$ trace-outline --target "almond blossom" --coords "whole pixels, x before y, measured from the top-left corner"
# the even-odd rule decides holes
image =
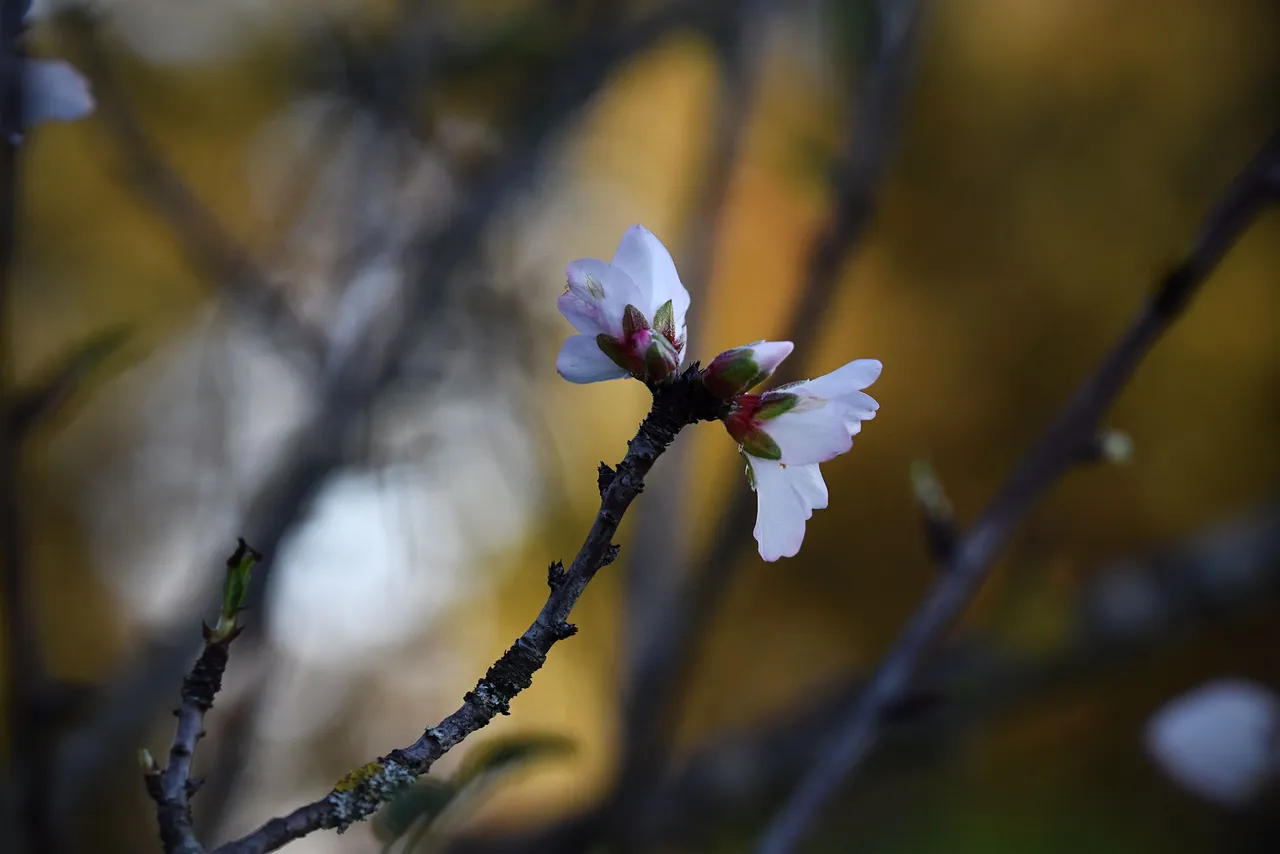
[[[23,125],[28,128],[41,122],[72,121],[82,118],[93,111],[94,101],[88,82],[73,66],[62,60],[30,59],[23,63],[23,81],[25,90],[23,109]]]
[[[738,443],[746,464],[748,478],[757,494],[758,512],[754,533],[762,559],[769,561],[796,555],[804,538],[805,524],[815,510],[827,507],[828,493],[818,465],[848,451],[863,421],[874,418],[879,404],[862,390],[877,380],[883,367],[878,360],[865,359],[851,362],[825,376],[782,386],[760,395],[741,393],[734,397],[730,413],[723,419],[727,430]],[[750,348],[764,376],[748,380],[744,391],[768,376],[791,350],[790,342],[759,342]],[[743,367],[738,374],[750,373]]]
[[[1280,697],[1265,686],[1241,679],[1216,679],[1172,700],[1154,714],[1146,726],[1145,741],[1148,752],[1168,776],[1188,790],[1224,807],[1245,807],[1257,798],[1270,782],[1280,777]]]
[[[560,311],[579,333],[566,340],[557,359],[557,370],[564,379],[577,383],[587,383],[633,376],[649,383],[662,379],[677,371],[684,362],[687,332],[686,315],[691,300],[663,243],[643,226],[633,225],[624,233],[611,262],[588,258],[575,261],[566,266],[567,288],[557,301]]]

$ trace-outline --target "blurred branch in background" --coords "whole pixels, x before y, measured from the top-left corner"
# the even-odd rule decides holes
[[[10,336],[20,194],[19,147],[24,131],[24,50],[20,40],[23,30],[24,4],[16,0],[0,2],[0,567],[3,598],[3,669],[7,684],[3,714],[8,761],[0,795],[6,796],[0,807],[0,832],[7,851],[48,851],[49,836],[43,797],[45,758],[37,709],[47,677],[34,614],[18,483],[21,463],[19,426],[13,416],[17,397],[13,385],[13,359]]]
[[[1149,654],[1202,629],[1230,625],[1280,594],[1280,504],[1272,502],[1238,519],[1210,527],[1178,543],[1141,555],[1103,564],[1069,604],[1071,626],[1061,647],[1039,655],[1019,654],[980,632],[963,636],[943,650],[921,676],[907,701],[882,713],[886,743],[880,756],[869,764],[864,784],[905,770],[931,768],[958,749],[966,737],[1001,712],[1030,703],[1036,697],[1082,680],[1106,678],[1109,672],[1142,665]],[[716,739],[693,751],[653,801],[659,812],[649,817],[668,838],[699,825],[728,805],[738,809],[780,794],[819,760],[869,682],[859,678],[829,688],[802,708],[761,731]]]
[[[1127,384],[1143,357],[1180,315],[1234,243],[1280,196],[1280,130],[1275,130],[1207,216],[1187,256],[1157,284],[1149,300],[1094,373],[1086,379],[1058,418],[1048,427],[980,517],[962,535],[950,560],[940,568],[940,577],[903,630],[843,724],[825,746],[822,754],[766,831],[758,847],[759,854],[784,854],[794,849],[811,827],[823,806],[868,757],[879,738],[885,711],[908,693],[913,675],[930,649],[942,638],[980,587],[1014,528],[1040,496],[1078,461],[1099,430],[1099,421]]]
[[[854,67],[844,151],[834,170],[832,208],[808,255],[800,296],[784,340],[804,342],[814,339],[837,288],[840,274],[851,252],[863,239],[875,209],[875,201],[889,163],[908,96],[924,0],[882,0],[875,5],[878,15],[874,50],[863,68]],[[747,489],[736,489],[713,532],[709,553],[683,586],[672,585],[664,603],[653,606],[641,660],[634,661],[630,682],[625,754],[618,798],[625,800],[661,767],[677,704],[703,636],[713,623],[713,615],[745,546],[755,511],[755,495]],[[773,380],[779,385],[798,380],[805,366],[798,359],[785,362]]]
[[[1035,656],[1020,653],[980,630],[964,635],[945,648],[917,681],[911,697],[886,712],[885,749],[868,767],[864,787],[884,777],[935,767],[996,715],[1031,703],[1039,696],[1078,681],[1101,678],[1114,671],[1143,665],[1148,655],[1188,635],[1237,621],[1280,595],[1280,504],[1272,502],[1235,520],[1213,525],[1175,544],[1100,565],[1087,584],[1063,608],[1069,610],[1069,627],[1060,646]],[[646,798],[642,821],[654,842],[703,840],[786,791],[821,756],[868,682],[860,676],[813,691],[795,708],[754,728],[709,737],[680,756]],[[450,854],[550,854],[574,843],[594,819],[586,812],[543,828],[507,836],[473,836],[455,840],[447,849]],[[611,824],[602,834],[626,834],[625,828]]]
[[[104,47],[96,10],[79,6],[63,17],[62,30],[83,62],[97,96],[100,114],[130,183],[162,219],[191,263],[208,274],[214,286],[223,290],[235,304],[254,318],[268,335],[285,339],[315,361],[321,354],[324,346],[322,331],[312,328],[289,306],[283,292],[245,248],[240,246],[168,163],[160,150],[142,129]]]

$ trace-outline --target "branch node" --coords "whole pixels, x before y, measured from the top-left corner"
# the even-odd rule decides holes
[[[620,551],[620,546],[616,544],[610,544],[606,549],[601,562],[601,567],[607,566],[616,561]]]
[[[597,482],[600,495],[603,496],[613,482],[616,474],[614,470],[608,465],[601,460],[598,467]]]
[[[566,574],[562,560],[555,560],[548,566],[548,575],[547,579],[548,587],[553,591],[559,588],[564,581]]]

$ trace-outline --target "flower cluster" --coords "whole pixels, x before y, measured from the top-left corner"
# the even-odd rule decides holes
[[[793,349],[793,343],[760,341],[720,353],[701,374],[707,390],[730,405],[724,423],[745,461],[748,481],[757,495],[758,510],[754,536],[766,562],[796,555],[803,540],[806,523],[814,510],[826,508],[829,495],[818,465],[848,451],[863,422],[874,418],[879,404],[863,391],[878,378],[882,366],[878,360],[856,360],[820,378],[785,385],[757,395],[751,391],[768,379]],[[685,360],[686,314],[691,300],[664,245],[643,226],[633,225],[625,233],[611,262],[585,258],[567,265],[568,288],[559,301],[559,309],[580,333],[566,340],[557,359],[557,370],[567,380],[584,383],[632,376],[651,385],[677,372]]]

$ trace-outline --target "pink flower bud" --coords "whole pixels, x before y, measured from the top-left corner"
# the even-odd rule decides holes
[[[760,341],[723,352],[714,359],[704,372],[703,381],[708,390],[717,397],[727,400],[749,390],[769,377],[777,367],[793,350],[792,342],[775,342]]]

